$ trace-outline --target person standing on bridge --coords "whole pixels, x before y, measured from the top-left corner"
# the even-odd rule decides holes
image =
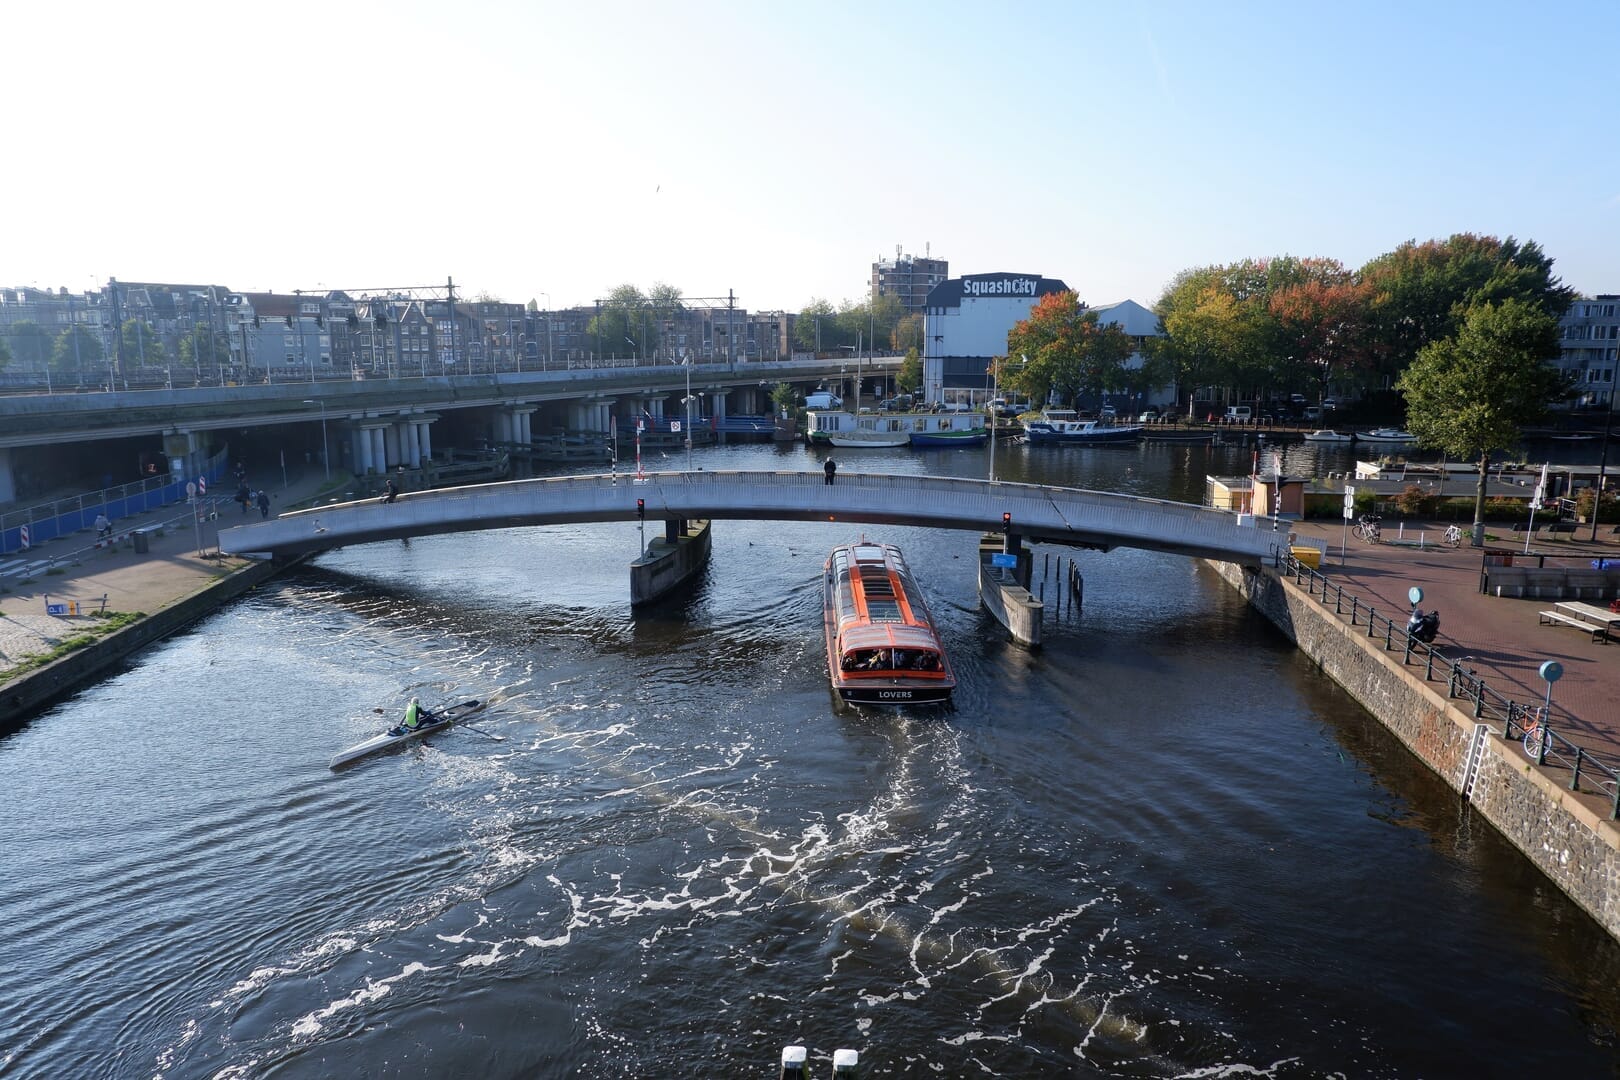
[[[270,499],[265,491],[262,489],[258,491],[256,498],[256,504],[261,513],[261,517],[267,519],[269,515],[270,507]]]
[[[824,468],[825,484],[829,486],[834,484],[834,479],[837,468],[837,464],[830,454],[824,464]]]

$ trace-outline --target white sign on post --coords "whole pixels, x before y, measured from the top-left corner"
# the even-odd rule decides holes
[[[1349,521],[1354,519],[1354,505],[1355,487],[1347,484],[1344,495],[1343,514],[1344,520]]]
[[[675,420],[670,422],[670,429],[672,433],[681,433],[682,429],[682,421]]]

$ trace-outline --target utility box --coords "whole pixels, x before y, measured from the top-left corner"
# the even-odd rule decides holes
[[[148,531],[144,529],[138,529],[132,535],[132,541],[135,553],[140,554],[145,554],[149,552],[149,538]]]

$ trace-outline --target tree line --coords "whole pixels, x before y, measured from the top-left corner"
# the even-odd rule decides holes
[[[49,369],[64,374],[101,371],[107,359],[101,336],[85,326],[74,325],[56,332],[31,320],[20,320],[5,329],[0,339],[0,370],[14,361],[21,367],[31,370]],[[177,361],[182,367],[206,369],[229,363],[230,352],[228,339],[224,333],[197,326],[178,340]],[[169,362],[168,349],[158,332],[141,319],[128,319],[120,326],[120,333],[126,363],[138,366],[166,366]]]

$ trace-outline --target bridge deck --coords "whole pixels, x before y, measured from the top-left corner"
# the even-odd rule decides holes
[[[698,471],[648,474],[644,479],[608,474],[525,480],[411,493],[388,505],[374,499],[306,510],[222,531],[219,542],[223,551],[287,556],[353,544],[461,531],[583,522],[636,521],[636,500],[644,499],[647,518],[822,521],[931,527],[981,532],[1001,530],[1003,512],[1012,514],[1012,531],[1027,539],[1105,549],[1127,546],[1257,565],[1286,541],[1286,531],[1270,518],[1243,525],[1235,515],[1194,505],[1079,489],[966,479],[873,474],[845,475],[829,486],[819,474],[796,472]]]

